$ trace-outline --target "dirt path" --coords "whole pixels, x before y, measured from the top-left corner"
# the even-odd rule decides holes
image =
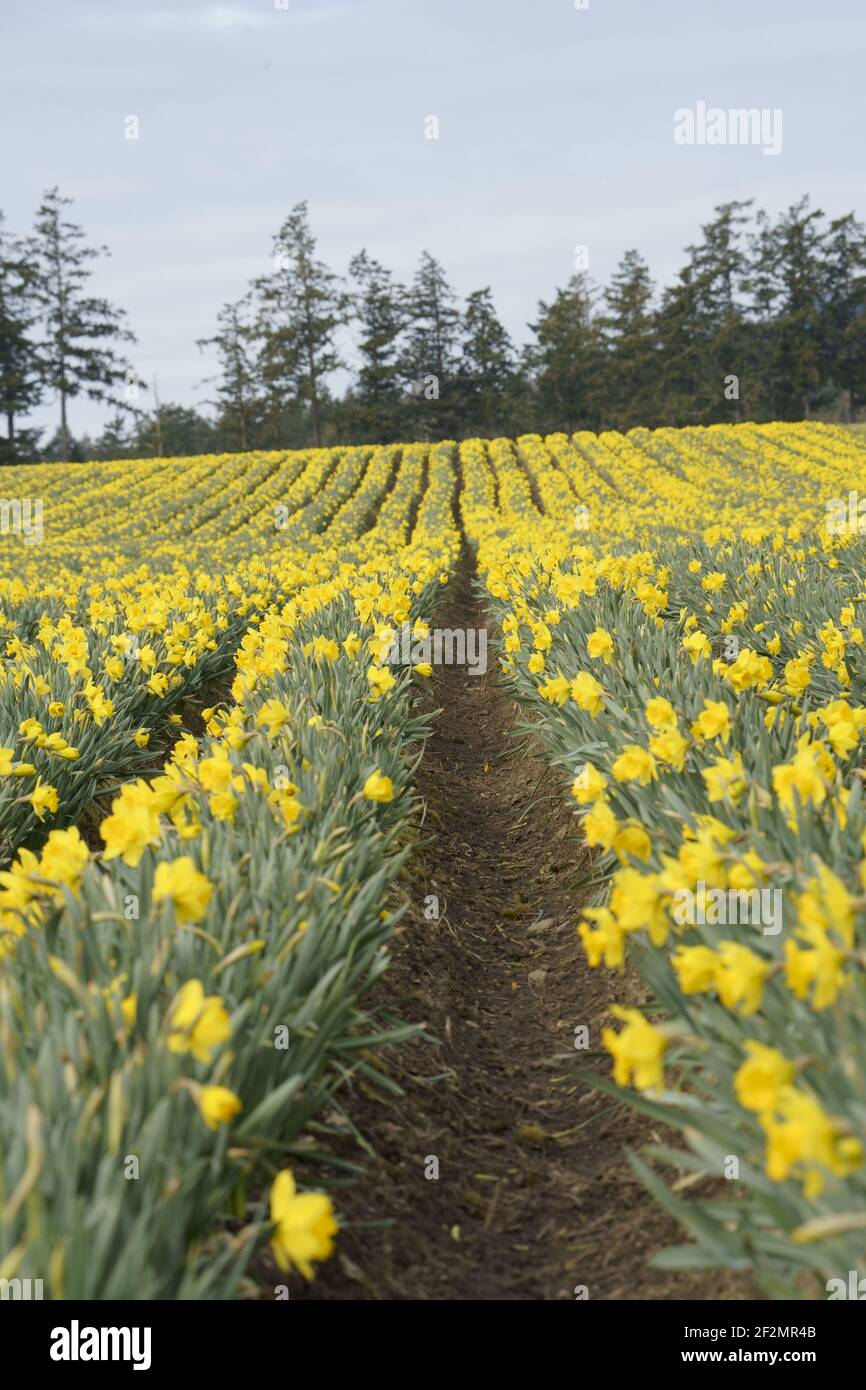
[[[575,1028],[589,1027],[590,1049],[598,1049],[608,1003],[624,993],[623,981],[587,967],[575,931],[587,863],[559,782],[537,752],[511,736],[518,711],[499,684],[492,652],[486,677],[455,667],[437,667],[431,695],[439,714],[416,783],[427,804],[420,848],[402,885],[411,899],[389,970],[378,988],[390,1011],[425,1026],[429,1035],[386,1052],[383,1065],[405,1093],[396,1099],[361,1081],[346,1107],[373,1150],[363,1179],[338,1198],[344,1221],[336,1257],[323,1267],[307,1296],[320,1299],[574,1299],[576,1286],[586,1285],[590,1299],[725,1297],[716,1279],[656,1272],[645,1263],[652,1250],[683,1239],[633,1176],[621,1152],[652,1137],[646,1122],[580,1082],[581,1069],[610,1070],[607,1057],[575,1049]],[[442,626],[481,627],[487,625],[464,566],[438,621]],[[439,899],[439,920],[426,920],[425,899]],[[640,998],[641,985],[628,981],[626,997]]]

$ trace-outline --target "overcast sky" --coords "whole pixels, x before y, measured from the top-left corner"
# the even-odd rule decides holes
[[[505,325],[520,342],[536,309],[573,271],[576,245],[588,247],[592,277],[603,283],[626,248],[637,245],[661,284],[674,275],[687,245],[721,200],[752,197],[775,213],[806,192],[831,216],[853,210],[866,219],[862,145],[866,125],[864,0],[590,0],[586,10],[567,0],[205,0],[2,0],[3,68],[0,89],[0,202],[12,230],[27,231],[43,189],[55,184],[75,201],[71,214],[113,257],[97,263],[94,288],[126,309],[138,340],[130,354],[148,381],[156,374],[162,400],[199,404],[209,393],[200,384],[214,365],[194,344],[213,330],[216,311],[269,265],[273,234],[293,204],[306,197],[321,256],[340,272],[362,246],[408,281],[423,248],[438,256],[460,294],[490,284]],[[782,111],[782,152],[765,155],[761,144],[683,145],[674,142],[675,111],[707,107],[756,107]],[[105,411],[80,400],[72,404],[72,432],[100,427]],[[139,139],[125,139],[128,116],[139,118]],[[428,116],[438,117],[439,139],[424,138]]]

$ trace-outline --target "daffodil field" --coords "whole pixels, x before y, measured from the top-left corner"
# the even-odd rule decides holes
[[[382,970],[393,921],[383,899],[407,852],[402,836],[412,804],[411,773],[425,729],[410,707],[410,677],[379,664],[376,634],[384,621],[422,621],[453,562],[458,539],[450,513],[455,478],[450,449],[432,449],[380,449],[232,458],[26,471],[26,488],[45,490],[48,543],[29,552],[7,538],[0,583],[4,653],[0,691],[0,923],[0,1134],[0,1275],[45,1277],[51,1298],[190,1298],[232,1295],[258,1242],[271,1233],[277,1262],[312,1276],[312,1261],[330,1254],[336,1225],[328,1197],[297,1192],[287,1153],[317,1149],[308,1123],[377,1045],[400,1031],[365,1013],[362,995]],[[75,825],[82,808],[101,795],[111,804],[93,854]],[[226,696],[203,711],[203,737],[184,729],[185,714],[223,679]],[[249,1200],[271,1180],[270,1210]]]
[[[805,423],[575,436],[464,445],[463,519],[504,638],[504,663],[556,764],[567,772],[595,860],[596,902],[584,909],[578,928],[591,966],[617,971],[634,965],[652,989],[653,1008],[619,1007],[620,1028],[606,1028],[601,1041],[614,1060],[612,1089],[629,1086],[633,1105],[682,1132],[683,1148],[656,1147],[654,1167],[635,1154],[638,1172],[693,1239],[658,1255],[658,1265],[749,1270],[772,1296],[795,1297],[863,1266],[866,1243],[866,826],[862,762],[866,681],[864,547],[855,512],[866,481],[866,448],[843,429]],[[689,1200],[688,1187],[707,1174],[720,1179],[712,1200]],[[660,1175],[666,1163],[674,1168],[672,1191]]]
[[[0,534],[0,1278],[45,1277],[49,1298],[232,1298],[251,1291],[251,1265],[269,1246],[280,1269],[310,1277],[339,1241],[336,1204],[305,1181],[351,1076],[375,1071],[375,1052],[409,1030],[365,997],[385,969],[397,914],[389,891],[411,852],[420,759],[431,722],[415,699],[431,668],[389,661],[395,631],[427,632],[465,550],[499,638],[501,675],[557,768],[593,853],[590,898],[574,904],[574,922],[592,967],[642,975],[653,1002],[623,1005],[597,1042],[614,1066],[596,1082],[682,1136],[632,1160],[646,1184],[685,1228],[684,1245],[657,1254],[659,1264],[743,1271],[774,1297],[803,1296],[866,1260],[866,828],[861,747],[866,729],[866,542],[853,524],[827,526],[866,494],[866,440],[837,426],[786,423],[546,437],[3,469],[6,497],[43,499],[42,543]],[[707,1176],[718,1179],[710,1198],[689,1191]]]

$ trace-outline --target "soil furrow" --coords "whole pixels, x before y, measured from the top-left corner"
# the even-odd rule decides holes
[[[572,1299],[576,1297],[640,1299],[736,1297],[713,1276],[656,1272],[646,1264],[652,1251],[684,1239],[633,1175],[622,1150],[661,1137],[633,1113],[582,1083],[581,1072],[610,1066],[597,1052],[610,1001],[641,999],[641,982],[588,969],[576,932],[587,857],[558,781],[537,750],[512,736],[518,711],[497,679],[492,652],[488,674],[475,677],[459,666],[437,667],[431,687],[438,714],[416,782],[425,803],[423,840],[402,884],[410,899],[388,971],[376,991],[392,1012],[426,1027],[426,1035],[388,1051],[382,1065],[404,1092],[398,1099],[361,1080],[344,1104],[372,1149],[362,1181],[339,1195],[343,1223],[337,1255],[321,1272],[307,1296],[328,1299]],[[464,564],[437,621],[447,627],[480,628],[488,623]],[[575,1048],[580,1028],[589,1029],[589,1050]]]

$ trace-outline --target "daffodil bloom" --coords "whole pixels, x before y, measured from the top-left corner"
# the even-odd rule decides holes
[[[334,1240],[339,1228],[335,1218],[331,1199],[325,1194],[317,1192],[298,1194],[293,1173],[288,1169],[284,1169],[276,1175],[270,1191],[270,1212],[275,1228],[270,1242],[278,1265],[284,1272],[296,1267],[309,1282],[314,1276],[313,1263],[327,1259],[333,1251]]]
[[[734,1077],[734,1091],[740,1104],[745,1108],[759,1113],[771,1110],[777,1102],[781,1089],[790,1085],[794,1077],[794,1064],[776,1049],[756,1041],[746,1040],[743,1045],[749,1057],[739,1068]]]
[[[89,852],[76,826],[68,829],[51,831],[40,858],[40,876],[77,893],[84,865],[88,862]],[[63,902],[63,894],[61,890],[54,895],[57,901]]]
[[[571,693],[571,682],[560,673],[556,676],[549,679],[543,686],[539,687],[539,695],[548,702],[560,705],[565,704]]]
[[[660,730],[676,728],[677,722],[677,714],[670,701],[662,697],[653,697],[645,705],[645,716],[650,726],[655,730]]]
[[[587,844],[594,847],[599,846],[606,851],[613,847],[619,827],[619,823],[609,803],[603,799],[598,799],[582,821],[582,828]]]
[[[773,787],[784,810],[793,813],[795,803],[794,798],[795,792],[803,805],[811,804],[817,807],[825,800],[827,792],[825,782],[821,774],[817,751],[813,745],[802,741],[794,758],[790,763],[775,765],[772,770]]]
[[[375,665],[368,667],[367,678],[373,693],[373,698],[377,700],[393,688],[397,682],[389,668]]]
[[[571,794],[579,804],[591,804],[598,800],[604,793],[607,783],[607,777],[590,763],[585,763],[576,776],[572,785]]]
[[[363,796],[368,800],[381,803],[388,803],[393,800],[394,790],[391,778],[383,774],[377,769],[369,775],[365,781],[362,791]]]
[[[211,793],[225,793],[231,788],[236,769],[225,747],[219,747],[214,749],[212,756],[202,760],[198,768],[198,779],[203,787]]]
[[[755,1013],[761,1006],[765,984],[770,970],[770,964],[748,948],[732,941],[722,941],[719,946],[716,984],[720,1000],[727,1008],[736,1009],[745,1017]]]
[[[201,981],[193,978],[181,987],[172,1004],[166,1024],[166,1044],[171,1052],[180,1054],[191,1052],[196,1059],[206,1064],[210,1063],[214,1051],[231,1036],[231,1027],[229,1017],[219,996],[205,996]]]
[[[159,816],[155,808],[153,793],[146,783],[138,781],[123,785],[120,795],[112,803],[112,813],[100,824],[100,834],[106,845],[103,857],[107,860],[120,856],[129,867],[137,867],[147,846],[158,842],[160,831]]]
[[[587,654],[592,659],[602,659],[606,665],[610,665],[613,658],[614,646],[612,637],[605,629],[597,628],[587,637]]]
[[[589,921],[582,921],[577,927],[590,967],[595,969],[603,962],[607,968],[620,970],[624,967],[626,934],[608,907],[585,908],[583,914]],[[588,922],[594,922],[594,928]]]
[[[738,751],[732,758],[717,758],[709,767],[702,770],[702,776],[706,784],[708,801],[712,803],[728,799],[736,805],[745,790],[745,771],[741,756]]]
[[[675,727],[667,727],[649,740],[649,751],[656,760],[671,767],[678,772],[683,772],[685,756],[689,746],[687,741]]]
[[[656,760],[648,750],[634,744],[627,744],[612,766],[612,776],[619,782],[636,780],[644,787],[657,777]]]
[[[59,805],[59,799],[57,789],[51,785],[42,783],[41,778],[37,778],[36,786],[28,798],[35,814],[40,821],[44,819],[46,812],[57,812]]]
[[[722,701],[705,700],[703,708],[697,719],[693,728],[695,735],[708,740],[718,737],[725,741],[730,737],[731,729],[730,712],[727,705]]]
[[[823,933],[833,930],[849,950],[854,947],[854,905],[851,895],[839,877],[825,864],[817,861],[817,875],[809,880],[806,891],[800,895],[797,903],[798,919],[803,926],[814,928]]]
[[[645,830],[637,824],[627,823],[617,832],[613,847],[621,862],[625,862],[628,856],[635,857],[645,863],[649,860],[652,849],[651,841]]]
[[[228,1088],[218,1085],[206,1085],[201,1088],[198,1100],[201,1115],[209,1129],[216,1130],[221,1124],[229,1124],[242,1109],[241,1099]]]
[[[759,1120],[767,1135],[766,1171],[771,1180],[781,1182],[790,1176],[800,1176],[806,1197],[817,1197],[823,1189],[826,1171],[842,1177],[856,1170],[863,1164],[863,1146],[857,1138],[843,1135],[815,1098],[791,1085],[779,1087],[771,1107],[759,1116]]]
[[[265,727],[268,737],[273,739],[279,731],[291,718],[291,711],[282,703],[275,699],[269,699],[260,707],[256,720],[257,725]]]
[[[719,961],[714,951],[703,945],[693,946],[679,945],[673,955],[671,961],[681,990],[686,995],[705,993],[715,988]]]
[[[602,1043],[614,1059],[613,1075],[617,1084],[623,1087],[633,1083],[640,1090],[662,1089],[664,1081],[662,1061],[667,1044],[664,1035],[649,1022],[639,1010],[613,1005],[610,1012],[626,1025],[618,1034],[609,1028],[602,1029]]]
[[[166,863],[162,862],[157,865],[154,881],[154,900],[158,902],[169,900],[173,903],[177,920],[182,923],[199,923],[205,915],[213,893],[213,888],[207,877],[198,871],[191,857],[183,856]]]
[[[592,716],[596,716],[602,711],[604,690],[600,683],[589,672],[580,672],[571,682],[570,690],[572,698],[582,710],[589,712]]]
[[[683,640],[682,645],[684,649],[689,655],[693,665],[702,657],[708,660],[712,652],[709,640],[703,632],[695,631]]]

